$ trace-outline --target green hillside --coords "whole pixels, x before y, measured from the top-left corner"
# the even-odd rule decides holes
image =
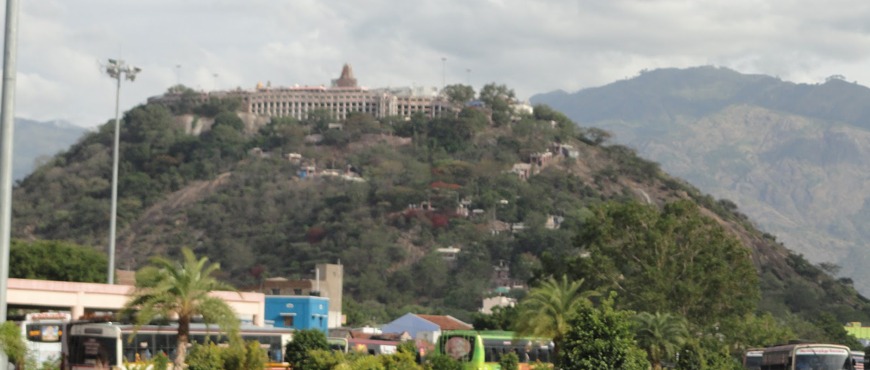
[[[582,130],[562,114],[541,106],[533,114],[503,120],[489,108],[458,108],[455,117],[376,120],[364,114],[351,114],[340,129],[328,128],[333,121],[320,111],[304,121],[276,119],[261,127],[234,111],[232,102],[210,102],[208,106],[173,112],[159,105],[138,106],[123,115],[119,196],[118,267],[138,268],[152,255],[177,255],[182,245],[221,263],[224,279],[239,286],[255,285],[268,276],[298,277],[308,275],[315,263],[328,262],[344,264],[346,308],[352,322],[385,321],[410,308],[419,312],[447,312],[466,319],[479,307],[481,298],[494,289],[493,266],[510,266],[510,278],[518,285],[563,268],[576,275],[584,268],[583,252],[600,251],[592,258],[607,267],[595,282],[604,290],[615,289],[604,276],[632,279],[651,266],[606,262],[609,240],[623,240],[625,236],[611,227],[609,209],[619,204],[642,220],[661,220],[649,237],[679,236],[677,247],[700,248],[688,291],[673,297],[666,287],[684,283],[676,276],[660,275],[675,283],[659,288],[637,283],[620,288],[639,310],[671,309],[690,302],[674,302],[675,297],[691,297],[699,319],[698,303],[713,299],[729,305],[727,291],[734,295],[734,309],[716,309],[725,316],[764,311],[804,325],[802,333],[819,333],[818,317],[844,321],[868,319],[870,304],[847,284],[835,279],[751,226],[751,222],[730,201],[715,199],[662,172],[657,164],[638,157],[627,147],[603,144],[600,130]],[[58,239],[104,248],[108,226],[111,125],[105,125],[50,161],[19,183],[14,192],[13,218],[15,237],[26,239]],[[197,136],[186,132],[184,122],[209,123],[210,129]],[[511,171],[515,164],[533,161],[528,180]],[[462,249],[455,261],[446,261],[436,250],[449,247]],[[679,230],[707,229],[704,235],[680,237]]]

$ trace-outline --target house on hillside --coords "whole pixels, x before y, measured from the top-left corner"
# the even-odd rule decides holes
[[[424,341],[435,344],[443,331],[452,330],[472,330],[473,326],[460,320],[448,315],[421,315],[408,313],[403,316],[393,321],[382,326],[381,330],[385,333],[398,333],[407,332],[410,337],[418,341]]]

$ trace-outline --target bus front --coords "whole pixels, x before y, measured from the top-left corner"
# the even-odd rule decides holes
[[[829,346],[807,345],[795,349],[794,354],[794,370],[845,370],[852,369],[852,362],[850,352],[847,347],[837,346]]]

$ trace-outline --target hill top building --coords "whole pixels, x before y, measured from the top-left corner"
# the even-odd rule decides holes
[[[357,81],[349,64],[344,64],[339,78],[332,80],[331,87],[315,86],[274,87],[269,84],[264,86],[260,82],[254,90],[239,89],[226,91],[202,92],[192,98],[197,101],[204,102],[212,98],[238,98],[242,103],[241,111],[258,115],[273,117],[291,117],[301,120],[306,119],[309,113],[319,110],[329,111],[336,120],[344,120],[349,113],[356,112],[366,113],[378,118],[394,116],[409,117],[419,112],[429,117],[435,117],[450,109],[450,105],[437,89],[411,88],[389,88],[369,89],[358,86]],[[191,98],[183,93],[170,92],[161,96],[149,98],[148,103],[165,104],[176,104],[184,98]]]

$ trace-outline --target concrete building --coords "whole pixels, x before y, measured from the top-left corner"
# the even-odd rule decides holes
[[[343,292],[343,266],[336,264],[318,264],[315,268],[315,279],[309,279],[291,280],[279,277],[266,279],[260,288],[261,292],[268,296],[314,296],[327,298],[329,303],[327,328],[342,327],[344,320],[341,309]]]
[[[313,329],[317,329],[326,334],[328,330],[329,299],[324,297],[312,296],[279,296],[271,295],[265,297],[265,319],[267,323],[272,321],[272,325],[276,327],[291,328],[298,330]]]
[[[70,312],[72,317],[76,319],[102,313],[111,313],[119,311],[127,301],[134,287],[129,285],[71,282],[9,278],[7,288],[7,302],[10,307],[15,308],[38,309],[48,311]],[[220,298],[229,304],[243,323],[250,323],[257,326],[264,326],[263,314],[264,310],[264,295],[260,293],[219,291],[210,292],[211,296]]]
[[[486,314],[492,314],[495,307],[514,307],[518,301],[514,298],[502,296],[495,296],[493,297],[488,297],[483,299],[482,303],[482,307],[480,310],[481,313]]]
[[[366,113],[378,118],[397,116],[408,118],[419,112],[429,117],[435,117],[452,108],[451,104],[435,89],[413,88],[382,88],[370,90],[357,85],[357,81],[349,64],[345,64],[338,79],[333,80],[331,86],[307,86],[275,87],[259,84],[252,90],[241,89],[198,93],[193,96],[181,92],[171,91],[161,96],[149,98],[148,103],[173,105],[187,99],[193,102],[206,102],[213,98],[222,99],[233,98],[242,101],[242,112],[269,117],[291,117],[301,120],[306,119],[309,113],[320,110],[329,112],[335,120],[344,120],[349,113],[356,112]]]
[[[451,330],[472,330],[473,326],[460,320],[448,315],[420,315],[408,313],[403,316],[389,323],[382,326],[381,330],[385,333],[400,333],[407,332],[410,337],[417,341],[424,341],[434,344],[440,336],[442,331]]]

